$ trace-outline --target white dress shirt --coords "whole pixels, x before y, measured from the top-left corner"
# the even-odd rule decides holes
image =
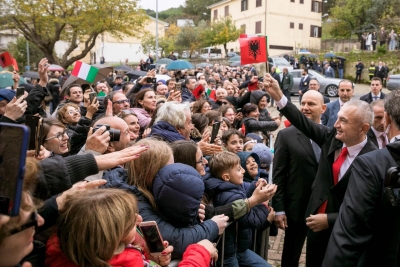
[[[373,101],[378,100],[381,98],[381,93],[380,91],[378,95],[375,95],[371,92],[372,99]],[[378,99],[375,99],[376,98]]]
[[[391,137],[390,143],[392,143],[396,141],[396,140],[400,140],[400,135],[398,135],[396,136],[392,138]]]

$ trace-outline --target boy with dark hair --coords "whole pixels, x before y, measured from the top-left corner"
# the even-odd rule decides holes
[[[243,181],[244,170],[241,165],[239,157],[235,153],[225,151],[214,155],[209,162],[210,171],[213,178],[209,178],[204,181],[206,190],[212,192],[214,196],[213,201],[215,207],[222,206],[239,199],[245,199],[248,207],[247,214],[242,217],[226,228],[225,241],[224,267],[252,266],[263,266],[268,267],[272,266],[250,249],[252,234],[252,229],[264,229],[270,226],[274,216],[273,210],[268,207],[267,203],[259,204],[250,209],[250,204],[248,199],[252,194],[256,187],[262,182],[265,186],[263,190],[267,190],[274,186],[276,191],[276,185],[268,185],[264,179],[260,179],[256,182],[248,183]]]
[[[243,145],[244,135],[239,131],[235,129],[229,129],[223,133],[221,140],[224,148],[228,151],[234,153],[242,152],[243,150]]]

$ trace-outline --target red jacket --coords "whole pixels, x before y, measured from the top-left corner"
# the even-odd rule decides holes
[[[58,236],[54,235],[48,240],[47,245],[45,265],[47,267],[80,267],[71,261],[70,261],[68,257],[62,252],[59,246],[59,241]],[[127,247],[123,252],[119,254],[114,256],[109,262],[110,265],[114,267],[122,267],[143,266],[144,262],[142,257],[142,253],[138,250],[132,247]]]
[[[202,246],[197,244],[193,244],[189,246],[188,246],[185,252],[184,252],[182,261],[180,262],[178,266],[181,267],[209,267],[210,265],[211,257],[209,252]]]

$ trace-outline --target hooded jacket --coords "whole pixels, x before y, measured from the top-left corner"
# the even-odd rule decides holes
[[[202,224],[197,224],[191,227],[183,228],[178,228],[165,221],[154,211],[147,198],[138,190],[136,186],[127,184],[127,171],[122,168],[116,168],[109,171],[104,174],[103,179],[107,180],[107,184],[103,186],[106,188],[118,188],[132,193],[137,197],[139,213],[142,217],[144,221],[156,221],[162,236],[164,240],[167,240],[174,248],[172,255],[173,258],[181,258],[186,248],[190,245],[198,242],[204,239],[215,240],[218,236],[218,232],[219,232],[217,224],[211,220],[205,220]],[[175,205],[175,202],[169,201],[170,205]]]
[[[251,103],[252,103],[258,106],[258,105],[260,101],[263,96],[266,96],[268,104],[270,101],[270,95],[267,93],[261,90],[257,90],[252,92],[251,91],[250,102]],[[269,114],[269,112],[267,108],[261,110],[259,110],[260,114],[259,117],[259,121],[272,121],[272,119]]]
[[[140,124],[141,129],[145,129],[150,122],[151,121],[151,117],[145,109],[141,108],[131,108],[131,112],[132,111],[137,115],[139,126]]]
[[[245,171],[244,177],[244,181],[249,182],[253,182],[254,180],[258,180],[260,173],[260,161],[258,156],[256,153],[248,152],[238,152],[237,154],[239,157],[241,161],[241,165],[242,167]],[[246,167],[246,161],[251,155],[255,160],[258,165],[258,173],[256,177],[254,178],[251,177]]]
[[[267,207],[263,204],[259,204],[251,209],[248,213],[235,222],[228,226],[225,230],[225,258],[232,257],[237,252],[242,252],[250,248],[252,237],[252,233],[251,229],[264,229],[270,225],[267,219],[269,213]],[[236,185],[218,178],[209,177],[204,180],[206,191],[209,191],[215,194],[213,200],[215,208],[216,207],[225,205],[239,199],[245,199],[251,196],[255,188],[255,182],[251,183],[244,182],[242,185]]]
[[[174,163],[166,166],[160,169],[153,182],[153,195],[160,212],[167,221],[176,227],[188,227],[200,223],[198,216],[198,211],[204,191],[204,183],[200,175],[193,167],[180,163]],[[171,203],[175,203],[172,206]]]
[[[256,120],[255,118],[251,117],[246,117],[241,121],[242,125],[244,124],[246,132],[246,134],[251,133],[255,133],[259,131],[261,131],[264,135],[268,136],[268,131],[273,131],[279,128],[278,124],[274,121],[264,121]]]

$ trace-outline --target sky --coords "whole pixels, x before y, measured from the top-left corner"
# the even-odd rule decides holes
[[[168,9],[172,7],[176,8],[185,3],[185,0],[158,0],[158,9],[159,11],[163,11]],[[144,9],[150,9],[155,11],[156,9],[156,0],[139,0],[139,5]]]

